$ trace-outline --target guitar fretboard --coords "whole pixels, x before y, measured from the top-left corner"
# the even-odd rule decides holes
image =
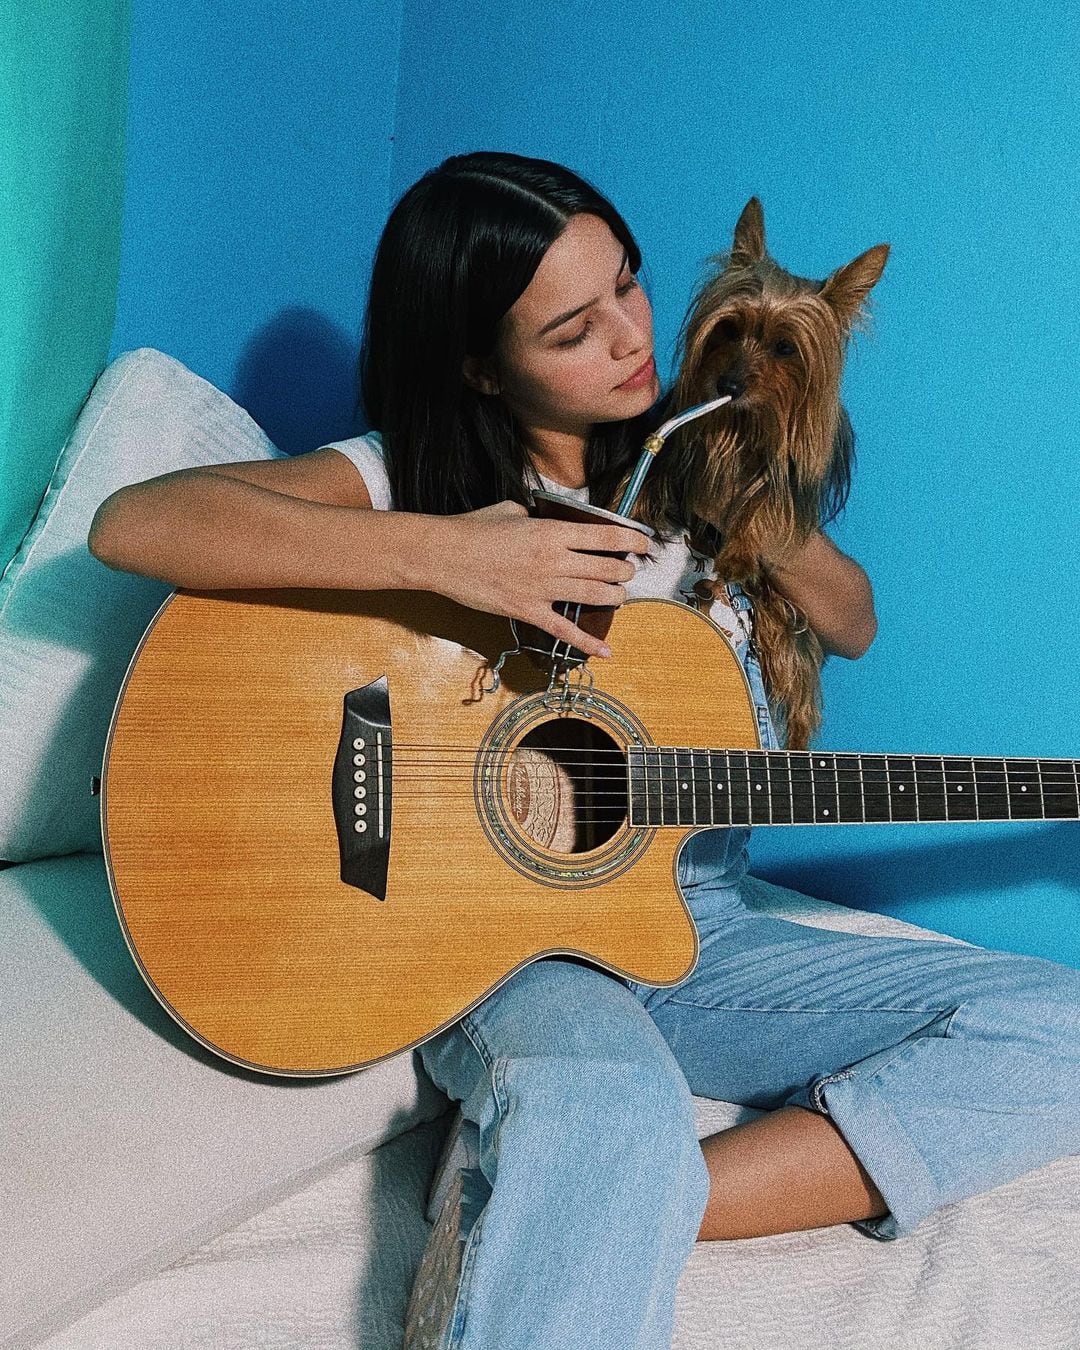
[[[982,820],[1080,819],[1080,783],[1077,760],[899,755],[835,754],[820,752],[753,751],[631,746],[627,752],[630,825],[760,825]]]

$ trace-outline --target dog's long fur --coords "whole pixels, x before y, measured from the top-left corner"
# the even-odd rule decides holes
[[[852,330],[866,318],[866,296],[882,274],[890,246],[876,245],[818,282],[783,270],[767,253],[762,206],[756,196],[747,203],[736,225],[732,250],[706,259],[717,268],[692,301],[678,338],[678,376],[668,405],[673,414],[734,389],[739,395],[729,404],[690,423],[672,435],[646,477],[632,514],[665,534],[688,523],[692,545],[715,557],[718,582],[739,581],[753,600],[755,636],[767,689],[783,720],[782,743],[789,749],[806,749],[820,725],[822,645],[804,617],[774,585],[763,559],[785,554],[839,514],[848,496],[854,459],[854,435],[838,396],[845,352]]]

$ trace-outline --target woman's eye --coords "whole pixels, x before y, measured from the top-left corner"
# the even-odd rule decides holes
[[[555,345],[562,348],[572,347],[577,345],[584,340],[591,327],[591,321],[587,321],[585,326],[581,333],[573,338],[562,341]]]
[[[556,344],[559,348],[566,348],[576,346],[584,340],[591,328],[591,321],[587,321],[583,330],[573,338],[567,339]],[[616,294],[623,296],[638,285],[636,277],[632,275],[629,280],[616,288]]]

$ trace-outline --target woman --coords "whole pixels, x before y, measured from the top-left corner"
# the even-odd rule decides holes
[[[848,1221],[886,1241],[910,1232],[929,1212],[1080,1148],[1079,973],[1052,962],[941,941],[862,937],[771,918],[753,907],[778,889],[747,874],[747,828],[699,832],[681,850],[679,880],[700,932],[700,961],[679,986],[655,989],[571,959],[534,960],[418,1050],[431,1078],[462,1107],[460,1162],[431,1245],[449,1258],[414,1304],[412,1344],[444,1347],[669,1347],[677,1278],[696,1240],[763,1235]],[[290,459],[181,471],[123,489],[101,505],[89,546],[103,562],[192,588],[280,586],[431,589],[471,607],[531,622],[603,662],[605,647],[551,607],[556,600],[615,606],[631,595],[685,596],[705,565],[676,530],[650,550],[637,532],[615,525],[578,525],[528,517],[529,492],[538,485],[608,505],[614,486],[660,414],[650,306],[637,278],[641,254],[617,210],[580,177],[550,162],[488,152],[451,157],[408,190],[392,210],[375,257],[361,370],[366,410],[379,431]],[[876,628],[866,573],[819,534],[778,564],[777,578],[832,653],[861,656]],[[729,631],[755,697],[764,745],[777,747],[745,594],[731,586],[709,615]],[[690,1093],[765,1109],[760,1118],[697,1143]],[[626,550],[627,561],[589,551]]]

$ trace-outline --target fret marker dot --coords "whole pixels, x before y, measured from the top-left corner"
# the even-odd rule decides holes
[[[825,761],[821,760],[823,761],[819,761],[819,767],[825,767]]]
[[[900,784],[898,789],[901,793],[905,790],[905,786],[902,784]]]
[[[716,782],[715,786],[718,791],[723,790],[723,786],[720,782]]]
[[[755,790],[756,790],[760,791],[762,787],[763,786],[759,783],[755,785]]]
[[[827,808],[823,808],[823,814],[826,816],[830,815],[829,814],[829,809]]]
[[[1023,792],[1027,792],[1027,788],[1025,784],[1024,786],[1021,786],[1021,791]]]
[[[958,784],[957,789],[958,793],[963,791],[963,786]]]
[[[682,784],[681,782],[681,786],[684,791],[687,787],[687,783],[683,782]]]

